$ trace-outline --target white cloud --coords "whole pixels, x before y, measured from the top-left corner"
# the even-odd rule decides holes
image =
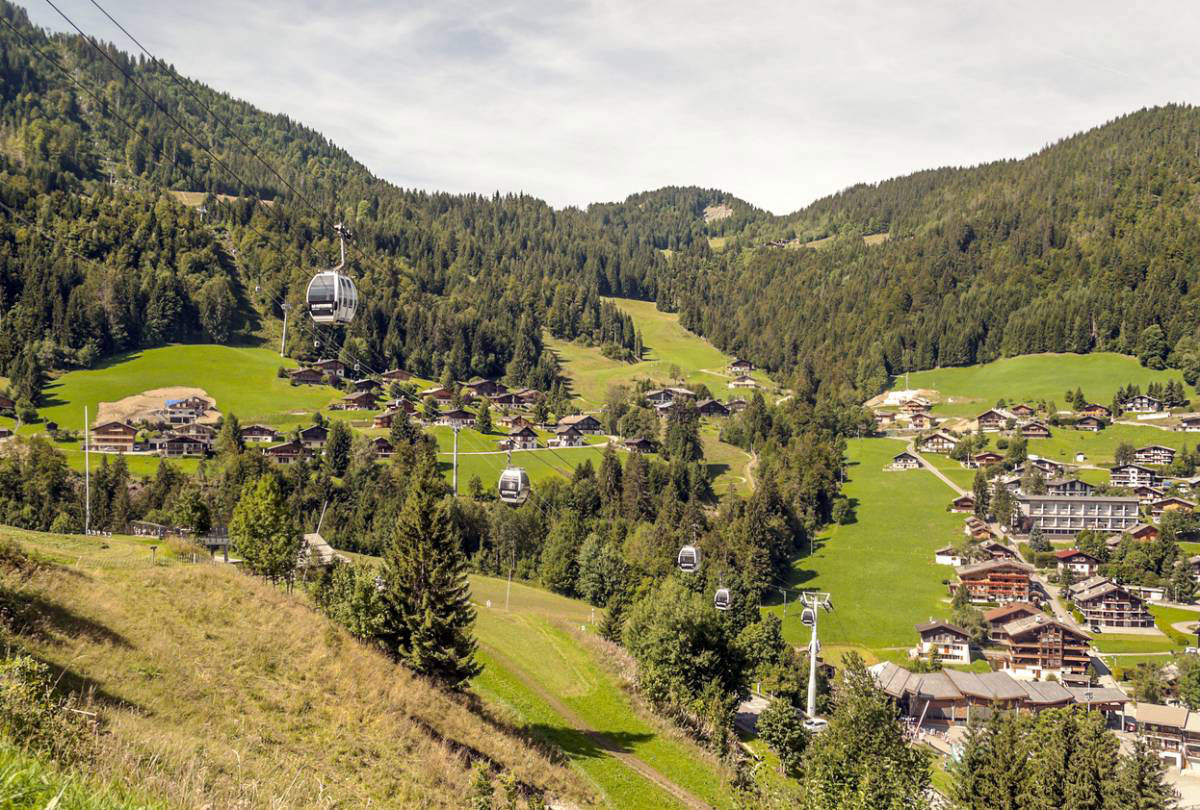
[[[367,3],[315,0],[99,1],[147,47],[186,74],[271,111],[285,113],[327,135],[378,174],[403,186],[464,192],[526,191],[560,206],[615,199],[671,183],[719,187],[781,213],[842,187],[930,167],[1022,156],[1054,140],[1144,106],[1193,99],[1200,68],[1194,41],[1200,13],[1197,3],[1019,2],[1000,4],[941,2],[636,2],[632,0]],[[61,7],[86,30],[131,51],[134,47],[87,0],[62,0]],[[49,7],[35,1],[29,8],[35,21],[61,31],[66,26]]]

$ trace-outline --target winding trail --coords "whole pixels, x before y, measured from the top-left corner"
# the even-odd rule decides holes
[[[609,736],[589,725],[578,714],[552,693],[548,691],[496,646],[480,642],[480,646],[526,688],[532,692],[575,729],[586,736],[607,753],[644,778],[668,793],[690,810],[712,810],[711,806],[689,791],[669,779],[637,756],[625,750]]]

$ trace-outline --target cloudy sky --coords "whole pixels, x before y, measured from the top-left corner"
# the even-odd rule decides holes
[[[526,191],[560,206],[611,200],[670,184],[718,187],[781,214],[855,182],[878,180],[923,168],[1022,156],[1064,136],[1147,105],[1200,101],[1200,2],[902,2],[898,0],[811,2],[620,0],[328,2],[312,0],[97,0],[154,53],[189,75],[271,111],[285,113],[325,133],[378,174],[403,186],[464,192]],[[54,0],[85,30],[131,51],[136,48],[87,0]],[[60,31],[67,26],[43,0],[25,0],[35,22]]]

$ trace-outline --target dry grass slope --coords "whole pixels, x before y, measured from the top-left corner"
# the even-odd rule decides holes
[[[19,588],[38,608],[40,619],[18,642],[65,674],[64,684],[91,691],[106,720],[102,769],[180,807],[273,807],[306,808],[359,807],[462,807],[471,776],[469,759],[484,760],[553,795],[584,804],[590,797],[574,772],[550,759],[485,711],[441,693],[363,646],[292,597],[233,569],[216,565],[132,565],[104,568],[83,563],[82,569],[48,565],[31,574],[0,573],[6,588]],[[19,533],[24,548],[38,545],[29,533]]]

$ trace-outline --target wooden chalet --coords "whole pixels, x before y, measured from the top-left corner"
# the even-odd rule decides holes
[[[983,617],[988,626],[988,637],[990,641],[1001,642],[1007,639],[1006,625],[1017,620],[1033,616],[1044,615],[1038,607],[1029,602],[1012,602],[984,612]]]
[[[379,397],[377,393],[371,390],[364,390],[346,396],[342,398],[343,408],[346,410],[372,410],[376,409]]]
[[[384,372],[380,375],[383,380],[389,382],[405,382],[410,380],[413,375],[404,369],[396,368]]]
[[[1136,541],[1145,542],[1150,542],[1157,539],[1160,533],[1156,527],[1148,524],[1139,522],[1125,532]]]
[[[372,426],[374,428],[391,429],[396,416],[401,412],[395,409],[389,409],[373,417]]]
[[[961,552],[952,545],[948,545],[935,551],[934,563],[940,565],[950,565],[956,568],[963,565],[963,557]]]
[[[546,398],[544,393],[532,388],[523,388],[514,392],[521,405],[526,406],[532,406]]]
[[[738,398],[727,401],[726,404],[732,413],[739,413],[745,410],[748,404],[745,399]]]
[[[1079,410],[1080,415],[1086,417],[1091,417],[1103,420],[1109,420],[1112,416],[1111,410],[1106,406],[1095,403],[1089,403]]]
[[[1040,471],[1044,476],[1051,477],[1061,477],[1065,471],[1064,465],[1049,459],[1041,458],[1034,458],[1027,462]]]
[[[1046,494],[1062,496],[1086,496],[1094,493],[1095,487],[1089,483],[1077,478],[1062,477],[1050,479],[1045,482],[1046,488]]]
[[[1106,423],[1103,419],[1089,415],[1076,420],[1073,426],[1075,429],[1092,432],[1098,432],[1105,428]]]
[[[1134,713],[1134,725],[1138,736],[1145,740],[1150,748],[1161,760],[1182,771],[1193,772],[1200,766],[1200,713],[1190,712],[1185,706],[1171,706],[1138,701]]]
[[[560,447],[576,447],[584,445],[583,435],[571,425],[558,425],[555,430],[555,437],[550,440],[551,446]]]
[[[912,415],[909,420],[910,428],[917,430],[925,430],[933,427],[937,424],[937,420],[926,412],[920,412]]]
[[[1133,456],[1133,461],[1138,464],[1163,466],[1171,464],[1174,460],[1176,455],[1176,449],[1166,446],[1154,444],[1136,449]]]
[[[715,399],[704,399],[697,403],[697,409],[701,416],[713,418],[726,417],[730,415],[730,410],[726,405]]]
[[[1002,454],[992,451],[983,451],[972,456],[971,460],[975,466],[982,467],[994,464],[1000,463],[1005,459]]]
[[[175,434],[169,434],[158,439],[154,444],[155,448],[159,455],[169,457],[202,456],[206,455],[210,448],[210,443],[198,437]]]
[[[896,421],[896,414],[892,412],[882,411],[875,411],[872,416],[877,429],[886,429],[893,426]]]
[[[525,404],[524,400],[517,394],[513,392],[504,392],[490,397],[491,402],[495,405],[501,407],[523,407]]]
[[[1030,405],[1024,403],[1020,403],[1009,408],[1009,411],[1019,420],[1028,420],[1033,419],[1036,415],[1036,410]]]
[[[252,443],[261,442],[273,442],[278,440],[279,433],[276,429],[262,424],[253,424],[242,427],[242,437],[244,442]]]
[[[920,451],[925,452],[942,453],[940,454],[950,453],[958,443],[958,439],[954,436],[943,431],[940,431],[931,435],[924,437],[918,441],[917,446]]]
[[[0,412],[11,412],[15,411],[15,401],[10,397],[0,394]]]
[[[1083,616],[1086,624],[1095,632],[1116,628],[1148,628],[1154,626],[1154,618],[1147,608],[1144,600],[1106,577],[1094,576],[1071,585],[1068,589],[1069,598]]]
[[[138,431],[135,427],[125,422],[110,421],[94,426],[91,430],[88,438],[91,448],[95,450],[121,452],[132,452],[134,448]]]
[[[1180,424],[1178,429],[1185,432],[1200,432],[1200,414],[1188,414],[1180,416]]]
[[[490,398],[507,393],[508,389],[504,384],[497,381],[485,379],[473,379],[463,386],[477,397],[485,397]]]
[[[1128,413],[1154,413],[1162,411],[1164,407],[1163,401],[1157,398],[1144,394],[1139,394],[1121,403],[1121,408]]]
[[[965,586],[973,602],[1029,602],[1032,596],[1031,583],[1032,566],[1013,560],[997,560],[993,559],[956,569],[960,584]]]
[[[181,425],[190,424],[203,417],[214,404],[202,397],[192,396],[184,398],[166,400],[163,413],[166,422],[171,425]]]
[[[530,426],[525,426],[508,433],[508,440],[510,447],[517,450],[529,450],[536,449],[538,445],[538,435]]]
[[[756,380],[748,375],[743,374],[735,377],[728,382],[728,387],[732,389],[746,388],[750,389],[757,388],[758,384]]]
[[[358,380],[353,381],[353,385],[355,392],[381,391],[383,385],[377,380],[370,378],[363,378]]]
[[[371,450],[377,458],[383,458],[393,456],[395,449],[391,442],[386,437],[376,437],[370,441]]]
[[[473,425],[475,421],[475,415],[468,411],[461,409],[454,409],[437,414],[435,424],[461,429]]]
[[[384,404],[385,410],[402,411],[410,415],[416,414],[417,406],[413,401],[403,397],[387,400]]]
[[[339,360],[333,359],[326,359],[310,364],[311,368],[315,369],[326,375],[332,375],[341,378],[345,378],[347,369],[345,364]]]
[[[263,454],[274,461],[283,464],[290,463],[309,456],[310,452],[302,443],[293,440],[288,442],[270,446],[263,449]]]
[[[173,431],[176,434],[196,438],[209,444],[215,442],[218,432],[217,428],[211,425],[199,423],[190,423],[179,427]]]
[[[624,446],[629,452],[648,453],[653,452],[655,448],[654,442],[644,437],[639,437],[624,440]]]
[[[573,427],[581,433],[594,435],[602,433],[602,426],[598,420],[593,416],[588,414],[579,414],[575,415],[562,417],[558,421],[559,426],[569,426]]]
[[[322,425],[313,425],[299,431],[299,440],[305,448],[312,449],[323,449],[328,437],[329,429]]]
[[[975,501],[973,494],[967,493],[956,498],[950,503],[949,511],[964,513],[974,513]]]
[[[319,370],[312,368],[301,368],[289,372],[289,377],[292,384],[299,385],[322,385],[325,381],[325,375]]]
[[[653,389],[645,392],[644,396],[647,401],[653,405],[674,402],[675,396],[669,389]]]
[[[1022,425],[1019,431],[1021,436],[1027,439],[1046,439],[1051,438],[1051,432],[1048,426],[1041,422],[1037,421],[1031,421]]]
[[[992,539],[993,534],[987,523],[979,518],[972,515],[964,520],[964,534],[976,540],[984,541]]]
[[[1149,513],[1156,521],[1160,521],[1163,515],[1169,511],[1178,511],[1190,513],[1195,511],[1196,503],[1192,501],[1176,496],[1168,496],[1154,501],[1150,504]]]
[[[502,416],[498,419],[498,423],[502,426],[511,429],[518,429],[527,426],[534,427],[534,422],[525,416],[519,414],[515,415],[506,415]]]
[[[1014,415],[1001,409],[994,408],[986,411],[978,415],[976,419],[979,429],[984,432],[998,432],[1006,430],[1010,421],[1015,423],[1016,419]]]
[[[980,550],[987,555],[989,559],[998,560],[1010,560],[1019,561],[1019,555],[1017,551],[1004,543],[994,539],[989,539],[980,543]]]
[[[728,366],[729,373],[736,376],[748,374],[754,370],[754,364],[750,361],[740,358],[735,358]]]
[[[1088,635],[1059,620],[1040,614],[1016,619],[1005,625],[1004,656],[1001,660],[1002,669],[1012,672],[1015,677],[1043,681],[1051,676],[1060,681],[1087,681],[1087,668],[1090,662],[1089,647],[1091,639]]]
[[[1142,504],[1149,504],[1164,497],[1166,491],[1160,487],[1156,487],[1147,485],[1139,485],[1131,488],[1132,491]]]
[[[918,654],[928,658],[932,661],[937,661],[960,664],[970,664],[971,637],[967,631],[949,622],[938,620],[932,620],[914,626],[919,638],[917,649]]]
[[[419,396],[422,401],[432,398],[439,407],[444,407],[450,405],[454,397],[453,392],[443,387],[434,387],[422,391]]]
[[[922,465],[918,457],[912,453],[907,451],[902,451],[894,456],[891,462],[888,466],[888,469],[895,470],[919,469]]]
[[[1076,577],[1086,579],[1095,575],[1101,562],[1092,555],[1074,548],[1069,549],[1062,549],[1055,552],[1057,570],[1061,574],[1069,570]]]
[[[1132,488],[1140,485],[1155,486],[1162,480],[1156,471],[1140,464],[1130,463],[1116,466],[1110,472],[1110,482],[1112,486],[1117,487]]]
[[[929,411],[932,406],[929,401],[921,397],[914,397],[902,401],[899,406],[899,410],[904,413],[914,416],[918,414],[923,414]]]

